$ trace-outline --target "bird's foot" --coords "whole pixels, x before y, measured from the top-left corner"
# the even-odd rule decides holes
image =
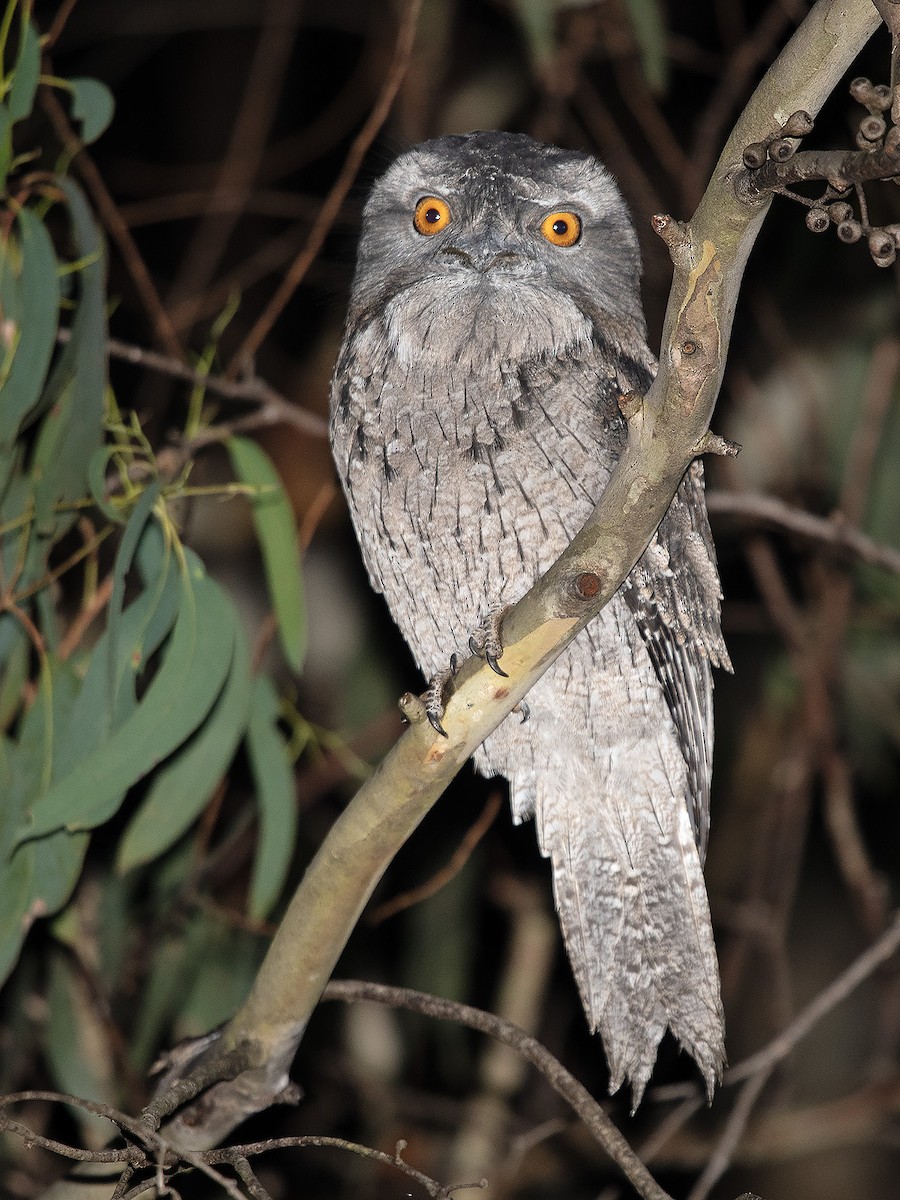
[[[449,667],[436,673],[430,680],[424,699],[425,705],[425,714],[429,722],[438,734],[444,737],[448,736],[441,722],[444,711],[443,695],[446,685],[457,673],[458,668],[457,655],[453,654],[450,659]]]
[[[503,652],[503,647],[500,630],[504,618],[510,606],[498,606],[490,610],[486,619],[471,635],[468,643],[472,654],[482,658],[496,674],[506,678],[508,674],[499,667],[498,662]]]

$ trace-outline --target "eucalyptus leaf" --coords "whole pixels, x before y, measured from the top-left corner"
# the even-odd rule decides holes
[[[56,258],[52,243],[43,222],[27,208],[21,208],[17,214],[19,271],[17,281],[18,303],[14,314],[7,314],[14,323],[15,350],[9,372],[0,388],[0,444],[8,446],[15,440],[24,420],[36,405],[40,396],[55,342],[60,298],[59,278]]]
[[[640,54],[645,78],[649,87],[655,94],[665,94],[669,80],[669,63],[667,47],[667,34],[664,11],[661,0],[625,0],[625,6],[628,12]]]
[[[229,671],[223,689],[206,721],[157,772],[150,788],[127,827],[118,849],[117,870],[122,873],[160,856],[185,832],[201,813],[231,762],[246,727],[251,691],[249,646],[237,614],[229,601],[230,626],[219,649],[223,657],[229,653],[228,640],[234,643]]]
[[[21,839],[30,839],[60,828],[72,830],[92,828],[108,820],[119,807],[128,789],[166,758],[202,723],[219,693],[232,658],[230,653],[220,653],[230,627],[229,606],[220,588],[206,574],[196,557],[186,551],[187,569],[182,573],[179,611],[158,670],[136,708],[106,740],[33,802],[30,822],[20,830]]]
[[[249,912],[255,918],[262,918],[268,915],[278,898],[284,885],[295,847],[297,822],[294,778],[286,742],[277,725],[279,710],[278,696],[268,676],[258,676],[254,682],[247,739],[247,749],[259,807],[259,838],[250,887]]]
[[[62,426],[62,434],[56,440],[58,451],[53,463],[56,486],[56,500],[75,501],[89,490],[87,472],[93,451],[102,444],[106,382],[106,343],[107,339],[105,257],[100,232],[81,189],[71,179],[63,178],[58,183],[65,196],[75,251],[81,264],[77,274],[78,289],[69,340],[48,376],[41,407],[51,409],[45,420],[57,419]]]
[[[38,34],[33,24],[29,21],[23,23],[24,27],[19,47],[18,56],[7,101],[7,105],[12,122],[16,122],[31,114],[39,80],[40,66],[40,43]]]
[[[277,472],[268,456],[255,441],[239,437],[231,437],[227,444],[235,473],[240,481],[256,489],[251,501],[253,519],[262,555],[269,590],[278,624],[281,643],[287,661],[294,670],[300,670],[306,651],[306,614],[302,586],[296,524],[292,510]]]
[[[108,87],[100,81],[92,78],[73,78],[68,81],[73,97],[72,110],[73,116],[81,122],[81,136],[84,143],[89,144],[95,141],[107,129],[113,118],[115,105],[114,97]]]

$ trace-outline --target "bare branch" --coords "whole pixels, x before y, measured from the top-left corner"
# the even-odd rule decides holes
[[[422,0],[409,0],[399,26],[393,60],[378,100],[352,145],[339,175],[325,200],[303,248],[288,269],[280,285],[264,310],[235,353],[227,373],[233,377],[251,361],[318,254],[332,225],[337,218],[362,164],[365,155],[388,116],[406,73],[413,47]]]
[[[316,414],[297,406],[259,376],[249,376],[235,380],[194,370],[178,358],[116,339],[109,338],[105,346],[109,357],[133,364],[195,386],[203,387],[208,392],[233,401],[250,403],[258,406],[257,412],[229,424],[228,432],[285,424],[293,426],[301,432],[320,438],[328,437],[328,422]],[[71,335],[70,329],[59,329],[56,339],[62,343],[69,342]],[[212,431],[206,440],[217,440],[223,435]]]
[[[331,981],[324,990],[323,1000],[335,999],[350,1002],[365,1000],[407,1009],[436,1019],[454,1022],[482,1032],[513,1048],[536,1067],[554,1090],[569,1104],[601,1146],[617,1164],[644,1200],[672,1200],[655,1181],[614,1124],[594,1098],[538,1040],[511,1022],[479,1009],[412,990],[359,981]]]
[[[839,510],[826,518],[800,509],[772,496],[715,490],[707,492],[707,505],[711,514],[734,516],[751,523],[769,526],[805,538],[823,545],[846,551],[858,560],[900,574],[900,551],[890,546],[876,542],[850,523]]]
[[[784,162],[769,159],[760,167],[739,176],[736,181],[736,190],[740,197],[749,201],[770,191],[809,181],[824,181],[837,192],[846,191],[852,184],[892,178],[900,174],[900,128],[894,127],[897,137],[887,139],[884,146],[872,151],[861,150],[799,151]]]

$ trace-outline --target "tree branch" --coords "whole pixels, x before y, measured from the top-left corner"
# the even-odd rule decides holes
[[[593,1136],[645,1200],[672,1200],[656,1182],[615,1125],[587,1090],[542,1043],[512,1022],[471,1006],[438,998],[418,991],[353,980],[339,980],[328,983],[322,999],[353,1002],[366,1000],[414,1011],[439,1020],[450,1021],[482,1032],[514,1049],[536,1068],[551,1086],[570,1106]]]
[[[741,155],[746,145],[772,136],[799,108],[815,115],[880,21],[869,0],[819,0],[758,87],[728,141],[707,190],[690,225],[659,217],[654,225],[669,247],[675,268],[658,375],[646,398],[628,398],[626,447],[590,520],[548,572],[510,611],[504,622],[504,680],[479,659],[469,659],[458,672],[442,718],[447,737],[439,737],[424,718],[422,702],[407,694],[401,705],[412,723],[333,826],[291,902],[244,1006],[218,1036],[173,1074],[145,1114],[153,1125],[213,1083],[215,1092],[167,1127],[168,1140],[218,1138],[227,1124],[218,1103],[249,1113],[283,1088],[296,1045],[352,929],[388,864],[478,745],[499,725],[542,673],[612,597],[651,538],[692,459],[710,443],[704,441],[723,373],[737,296],[745,264],[768,208],[769,197],[750,202],[738,196],[735,185],[744,171]]]

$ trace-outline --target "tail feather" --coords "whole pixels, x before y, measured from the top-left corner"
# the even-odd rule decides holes
[[[582,770],[580,779],[557,778],[552,792],[538,789],[536,811],[541,851],[552,859],[555,900],[572,966],[590,1024],[602,1037],[610,1071],[610,1091],[615,1091],[628,1079],[636,1107],[652,1072],[659,1043],[668,1027],[697,1061],[710,1093],[724,1066],[724,1034],[716,958],[702,870],[684,797],[667,790],[662,800],[654,789],[654,799],[618,785],[599,797],[589,789],[596,786],[596,771]]]

